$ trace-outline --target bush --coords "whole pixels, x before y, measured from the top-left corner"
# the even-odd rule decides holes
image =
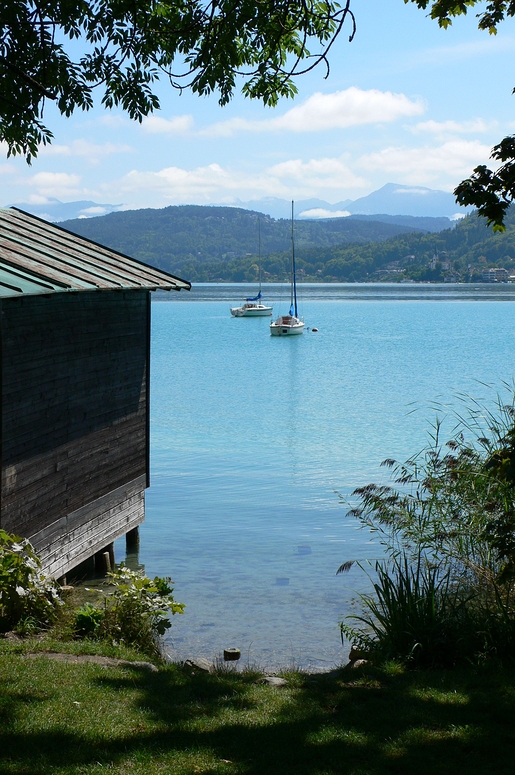
[[[74,634],[79,638],[94,637],[97,633],[104,617],[104,609],[87,602],[75,611],[75,619]]]
[[[393,471],[394,486],[369,485],[354,491],[361,504],[348,512],[380,537],[386,559],[376,562],[372,595],[362,595],[363,615],[348,617],[340,624],[341,634],[376,658],[398,659],[418,665],[453,665],[465,660],[475,661],[493,658],[512,660],[515,655],[515,415],[513,401],[507,406],[498,401],[495,413],[475,404],[465,417],[460,417],[453,437],[444,445],[439,444],[440,426],[437,422],[431,444],[424,452],[401,465],[389,459],[383,463]],[[337,571],[347,571],[353,562],[346,562]]]
[[[118,569],[108,575],[111,591],[105,594],[102,605],[94,606],[89,603],[77,610],[75,620],[75,633],[77,637],[93,637],[134,646],[153,657],[160,656],[159,639],[171,625],[170,616],[184,611],[184,605],[174,601],[170,578],[156,577],[152,580],[121,565]]]
[[[399,660],[404,663],[424,667],[449,666],[459,661],[465,641],[470,646],[470,637],[475,634],[473,623],[468,614],[467,605],[471,598],[462,598],[459,589],[454,588],[450,571],[435,565],[422,555],[415,559],[404,554],[374,564],[373,595],[360,595],[365,612],[362,616],[356,615],[346,618],[360,622],[361,628],[340,623],[342,641],[347,637],[358,650],[377,660]]]
[[[29,541],[0,530],[0,633],[15,629],[24,635],[49,627],[55,620],[61,602],[56,582],[45,577],[41,570],[41,564]]]

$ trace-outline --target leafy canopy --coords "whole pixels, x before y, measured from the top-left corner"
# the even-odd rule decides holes
[[[52,100],[63,115],[69,116],[78,108],[88,111],[93,105],[93,92],[97,88],[102,91],[101,103],[108,108],[119,106],[137,121],[160,107],[154,84],[164,76],[175,89],[187,88],[202,96],[218,91],[220,104],[225,105],[234,94],[237,77],[243,76],[242,93],[248,97],[260,99],[266,105],[275,105],[280,97],[292,96],[297,92],[293,77],[306,72],[322,62],[328,68],[327,53],[348,18],[350,25],[350,41],[356,30],[349,0],[340,4],[331,0],[139,0],[135,3],[129,0],[9,0],[0,11],[0,139],[7,143],[9,154],[23,154],[29,163],[37,154],[38,147],[51,141],[52,133],[43,121],[45,103]]]
[[[476,167],[470,177],[459,184],[454,192],[460,205],[474,205],[478,210],[479,214],[485,216],[489,225],[493,225],[495,231],[503,231],[506,213],[511,203],[515,198],[515,136],[507,136],[492,149],[491,159],[502,164],[494,171],[483,165]],[[468,10],[480,5],[485,7],[477,15],[479,29],[487,31],[491,34],[497,34],[498,24],[507,18],[515,16],[515,0],[489,0],[486,5],[478,0],[404,0],[405,3],[414,2],[421,10],[430,7],[430,15],[442,28],[450,27],[453,17],[467,14]]]

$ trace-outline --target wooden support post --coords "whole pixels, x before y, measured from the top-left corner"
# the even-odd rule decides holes
[[[137,552],[139,548],[140,539],[139,534],[139,527],[137,526],[126,533],[126,551],[129,553],[133,552]]]
[[[113,570],[115,565],[114,543],[111,543],[103,550],[94,554],[95,566],[95,570],[97,574],[105,575]]]
[[[105,550],[108,554],[110,567],[108,572],[114,571],[115,567],[115,560],[114,543],[112,543],[107,546]]]
[[[104,552],[103,554],[104,564],[106,571],[106,573],[110,573],[112,569],[111,567],[110,556],[109,552]]]

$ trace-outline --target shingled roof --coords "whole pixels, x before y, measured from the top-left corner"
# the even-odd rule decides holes
[[[159,269],[150,266],[43,220],[16,208],[0,209],[0,298],[73,291],[112,290],[190,290],[191,284]]]

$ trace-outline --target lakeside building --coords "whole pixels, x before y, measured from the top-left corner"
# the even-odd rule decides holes
[[[29,538],[41,558],[45,573],[58,578],[92,556],[103,557],[115,539],[135,530],[144,519],[144,491],[149,485],[149,421],[150,291],[191,289],[189,283],[11,207],[0,211],[0,322],[1,456],[0,529]]]
[[[481,282],[487,283],[508,282],[509,278],[509,272],[504,268],[489,268],[481,272]]]

